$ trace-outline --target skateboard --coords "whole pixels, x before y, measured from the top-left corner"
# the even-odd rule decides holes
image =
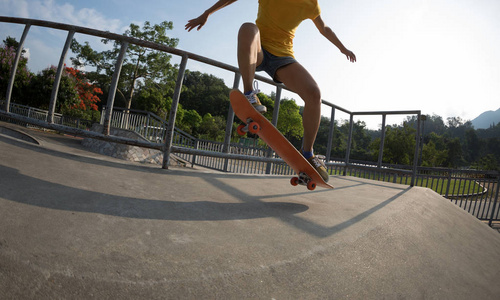
[[[316,170],[303,156],[278,130],[271,122],[254,108],[243,94],[239,90],[233,89],[230,93],[230,100],[232,108],[239,119],[244,123],[239,126],[237,130],[238,134],[242,135],[248,132],[256,134],[285,161],[295,172],[298,176],[291,178],[290,183],[294,186],[299,185],[305,185],[309,190],[313,190],[318,186],[331,189],[334,187],[325,182]]]

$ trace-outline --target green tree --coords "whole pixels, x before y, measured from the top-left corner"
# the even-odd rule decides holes
[[[54,83],[57,70],[56,66],[51,67],[43,70],[33,77],[27,90],[26,91],[27,97],[24,99],[23,104],[42,109],[48,109],[49,107],[52,90]],[[67,111],[72,107],[79,104],[80,100],[77,87],[76,82],[68,73],[64,71],[61,77],[56,105],[56,112]]]
[[[465,163],[463,156],[462,146],[461,145],[460,140],[457,136],[457,138],[447,139],[446,144],[448,155],[445,165],[452,168],[458,168],[459,166],[463,166]]]
[[[492,154],[488,154],[488,155],[481,157],[478,162],[474,164],[474,168],[475,167],[480,170],[485,170],[500,171],[500,166],[499,162],[496,157]]]
[[[118,85],[118,94],[122,97],[126,108],[131,108],[134,95],[136,90],[140,85],[141,81],[150,84],[154,82],[158,83],[175,80],[176,71],[174,66],[170,63],[171,55],[161,51],[130,44],[127,50],[122,69],[120,79]],[[88,43],[80,44],[74,39],[71,48],[72,52],[78,54],[71,58],[73,65],[78,68],[84,66],[88,66],[96,68],[92,75],[89,75],[89,79],[98,80],[100,84],[108,86],[114,71],[114,65],[120,51],[121,45],[118,41],[113,41],[113,48],[108,51],[98,52],[92,49]],[[165,21],[159,24],[151,25],[150,22],[145,22],[141,29],[137,24],[130,24],[124,35],[133,37],[152,42],[166,45],[172,47],[177,47],[178,39],[167,37],[167,31],[173,29],[173,23]],[[150,92],[147,98],[156,102],[160,100],[152,96],[161,96],[163,93]],[[106,44],[112,41],[108,39],[103,39],[104,44]]]
[[[394,164],[409,165],[413,163],[414,151],[416,143],[415,136],[416,129],[412,127],[407,123],[405,122],[402,127],[394,126],[388,126],[386,133],[386,139],[384,145],[384,150],[383,161],[389,163]]]
[[[163,118],[168,118],[167,112],[171,109],[169,105],[172,103],[173,88],[174,90],[173,82],[165,82],[157,83],[150,79],[146,79],[144,83],[141,83],[135,98],[135,108],[151,112]]]
[[[320,124],[317,135],[314,147],[315,152],[319,154],[326,154],[328,142],[330,131],[330,125],[331,123],[329,118],[322,116],[321,117]],[[338,128],[336,128],[336,134],[337,132],[338,134]],[[337,137],[337,134],[336,135],[335,133],[334,138]]]
[[[260,93],[257,95],[262,105],[266,106],[267,110],[267,111],[264,115],[267,119],[271,121],[273,117],[274,109],[274,105],[276,98],[275,99],[275,95],[273,92],[270,96],[263,94],[265,93]],[[281,100],[289,100],[285,98]]]
[[[196,110],[187,110],[185,113],[181,123],[176,125],[183,130],[191,134],[192,134],[198,130],[202,123],[203,119]]]
[[[203,116],[202,121],[199,128],[199,133],[200,133],[199,137],[205,139],[219,141],[223,141],[225,136],[225,119],[221,116],[212,116],[209,112]]]
[[[280,132],[289,140],[293,138],[301,139],[303,135],[303,131],[302,118],[299,111],[299,107],[294,100],[286,99],[280,101],[280,105],[278,121],[277,127]]]
[[[464,139],[465,137],[465,132],[470,129],[473,129],[472,122],[470,121],[466,121],[462,119],[459,117],[450,117],[448,118],[447,119],[448,127],[447,132],[452,138],[456,137],[460,139]]]
[[[353,133],[351,150],[351,154],[350,156],[352,159],[368,161],[373,158],[373,154],[370,150],[371,138],[368,134],[366,128],[366,123],[362,121],[358,121],[353,124]]]
[[[188,70],[185,75],[184,82],[184,87],[180,97],[180,102],[186,110],[195,110],[201,115],[205,115],[208,113],[215,116],[227,116],[230,103],[229,100],[229,93],[230,89],[226,86],[223,80],[212,75],[195,71],[193,72]]]
[[[431,139],[428,144],[423,145],[422,154],[422,166],[429,167],[439,167],[443,166],[443,165],[446,160],[448,155],[448,151],[446,150],[438,150],[435,143]]]
[[[475,130],[471,128],[466,130],[465,134],[465,138],[463,142],[464,146],[464,154],[466,161],[471,162],[473,162],[477,160],[481,154],[483,146],[483,141],[479,139]]]
[[[5,97],[15,57],[19,44],[14,38],[9,36],[3,41],[4,45],[0,50],[0,99],[4,99]],[[25,92],[33,76],[27,67],[28,60],[24,55],[25,51],[24,48],[16,71],[16,75],[11,97],[12,102],[23,103],[27,97]]]

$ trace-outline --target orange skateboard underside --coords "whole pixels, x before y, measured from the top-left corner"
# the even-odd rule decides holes
[[[280,156],[295,172],[297,174],[305,173],[318,186],[326,188],[334,188],[330,184],[326,183],[319,174],[303,156],[266,118],[253,107],[242,93],[238,90],[232,90],[230,93],[230,100],[233,110],[240,120],[246,123],[250,120],[259,124],[260,128],[257,132],[260,138]]]

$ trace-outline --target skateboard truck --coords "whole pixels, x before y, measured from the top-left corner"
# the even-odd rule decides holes
[[[296,186],[300,184],[301,185],[303,185],[307,186],[308,189],[312,191],[313,190],[316,188],[316,184],[306,173],[302,172],[300,172],[298,177],[295,177],[291,178],[291,182],[290,180],[291,185]]]
[[[246,124],[242,124],[238,126],[237,131],[237,133],[241,136],[242,136],[248,132],[255,134],[259,132],[260,130],[260,125],[256,122],[255,122],[250,118],[249,118],[246,120]]]

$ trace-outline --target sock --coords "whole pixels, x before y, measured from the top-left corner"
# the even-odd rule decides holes
[[[311,152],[307,151],[302,151],[303,155],[306,159],[308,159],[314,155],[312,151]]]
[[[256,102],[255,98],[253,97],[247,97],[247,98],[251,104],[255,104]],[[244,94],[245,96],[249,96],[253,91],[248,91],[250,92],[245,92]]]

